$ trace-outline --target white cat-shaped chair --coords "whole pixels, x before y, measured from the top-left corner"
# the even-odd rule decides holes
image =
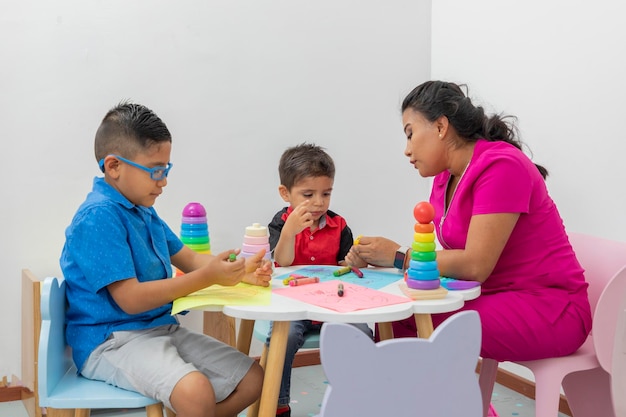
[[[325,323],[321,329],[320,352],[322,365],[328,380],[328,384],[318,417],[347,417],[351,416],[368,417],[395,416],[446,417],[481,417],[483,408],[481,395],[475,370],[480,351],[481,331],[479,315],[474,311],[465,311],[453,315],[438,327],[429,339],[411,338],[392,339],[375,343],[361,331],[351,325],[339,323]]]

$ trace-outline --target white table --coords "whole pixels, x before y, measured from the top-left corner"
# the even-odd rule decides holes
[[[223,313],[228,316],[241,319],[237,346],[240,351],[248,353],[252,337],[252,333],[255,320],[269,320],[274,322],[269,349],[264,348],[261,358],[261,365],[266,370],[261,398],[247,411],[248,417],[274,417],[276,410],[283,368],[290,321],[307,319],[317,321],[351,323],[378,323],[381,341],[392,337],[391,322],[403,319],[414,315],[419,336],[427,339],[433,332],[431,314],[448,312],[458,310],[464,305],[464,301],[478,297],[481,291],[479,287],[471,290],[457,291],[449,291],[445,298],[433,300],[420,300],[399,304],[342,313],[300,301],[273,293],[271,305],[233,306],[223,306]],[[396,295],[404,295],[396,282],[378,290]],[[303,266],[275,269],[274,276],[279,276]],[[273,279],[271,283],[272,288],[284,288],[283,280]],[[398,274],[399,281],[402,276]]]

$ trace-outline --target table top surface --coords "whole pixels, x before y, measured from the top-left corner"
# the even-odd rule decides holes
[[[271,320],[278,321],[309,320],[350,323],[365,322],[384,322],[400,320],[416,314],[428,314],[448,312],[458,310],[463,306],[465,301],[478,297],[480,293],[480,286],[469,290],[457,291],[448,291],[445,298],[430,300],[416,300],[409,302],[347,312],[339,312],[275,293],[272,294],[272,300],[271,305],[223,306],[223,313],[232,317],[251,320]],[[404,296],[398,284],[402,280],[402,276],[398,274],[399,280],[377,290],[386,293],[398,296]],[[277,268],[272,276],[276,277],[302,267]],[[273,278],[271,282],[272,288],[285,288],[282,280]],[[394,269],[385,269],[389,271],[398,272]]]

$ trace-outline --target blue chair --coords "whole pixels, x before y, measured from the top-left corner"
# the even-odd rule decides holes
[[[163,417],[163,405],[158,401],[140,394],[113,386],[104,382],[88,379],[79,375],[72,359],[71,350],[65,340],[66,286],[64,281],[48,277],[43,281],[41,291],[41,316],[42,320],[38,352],[38,383],[39,405],[47,408],[47,417],[89,417],[91,409],[111,409],[146,408],[147,417]],[[173,416],[172,410],[167,410],[168,416]]]

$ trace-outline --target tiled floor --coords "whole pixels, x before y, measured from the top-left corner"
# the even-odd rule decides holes
[[[308,417],[315,416],[319,411],[327,382],[321,365],[294,368],[292,376],[292,417]],[[496,384],[492,402],[501,417],[534,417],[534,401],[504,387]],[[0,403],[0,417],[27,417],[28,416],[20,401]],[[141,410],[130,410],[126,411],[92,410],[92,417],[145,417],[145,412]],[[245,411],[239,417],[246,417]],[[559,417],[568,417],[563,414],[559,414]]]

